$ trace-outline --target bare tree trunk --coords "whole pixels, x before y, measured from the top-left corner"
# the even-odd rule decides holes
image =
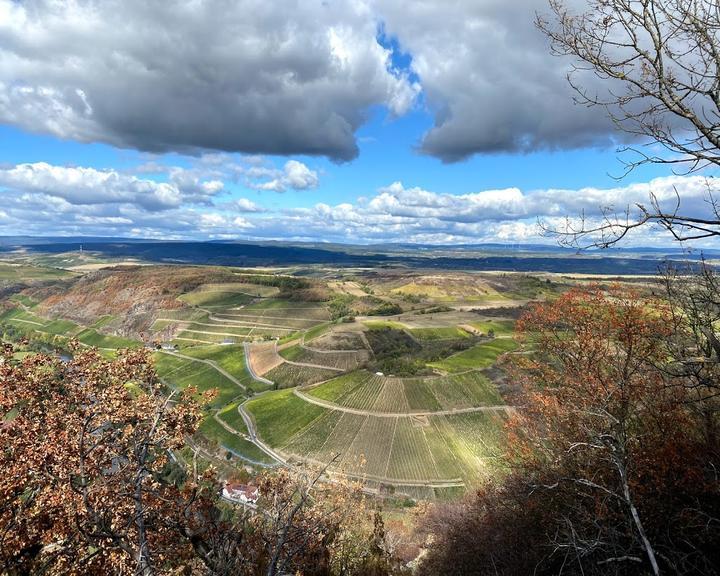
[[[150,556],[144,517],[142,486],[144,478],[144,470],[141,469],[136,478],[134,498],[135,504],[135,521],[138,531],[138,542],[137,565],[136,575],[140,576],[152,576],[153,572],[150,560]]]
[[[624,465],[617,460],[616,462],[621,479],[624,498],[629,508],[636,528],[639,534],[642,544],[652,568],[654,576],[659,576],[660,572],[654,550],[647,536],[645,531],[637,509],[634,504],[628,483]]]

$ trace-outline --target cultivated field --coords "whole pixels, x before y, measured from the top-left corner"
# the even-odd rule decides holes
[[[503,441],[502,430],[505,414],[504,410],[422,416],[385,416],[344,412],[306,403],[290,391],[279,391],[250,401],[247,405],[264,440],[289,458],[298,458],[324,464],[340,456],[334,467],[336,471],[388,484],[426,486],[451,484],[461,486],[471,485],[499,471],[498,458],[501,454]]]
[[[218,394],[212,401],[210,405],[216,408],[224,406],[239,397],[246,395],[246,391],[236,383],[225,376],[209,364],[188,358],[164,353],[156,353],[155,358],[158,374],[163,381],[172,388],[181,390],[191,386],[196,387],[200,393],[207,390],[216,389]]]
[[[286,360],[300,363],[311,364],[333,368],[344,371],[350,371],[356,369],[363,364],[369,359],[369,353],[366,349],[356,350],[323,350],[301,345],[296,345],[284,349],[280,351],[280,355]]]
[[[460,352],[440,361],[431,363],[430,366],[438,370],[451,373],[462,372],[469,370],[487,368],[493,365],[501,354],[515,350],[518,344],[511,338],[497,338],[492,341],[476,345],[468,350]]]
[[[254,374],[262,376],[283,363],[283,359],[278,353],[276,344],[273,342],[251,344],[247,347],[248,355],[248,364]]]

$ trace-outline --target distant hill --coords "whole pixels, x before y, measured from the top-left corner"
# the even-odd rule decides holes
[[[110,258],[132,258],[152,262],[246,266],[270,266],[319,264],[343,267],[372,266],[406,266],[414,268],[448,269],[486,271],[491,270],[505,271],[601,274],[654,274],[662,263],[669,262],[679,265],[699,258],[700,254],[684,254],[676,249],[638,248],[608,251],[591,251],[579,253],[558,246],[485,244],[454,246],[391,244],[369,246],[310,243],[272,242],[164,241],[98,238],[50,238],[0,237],[0,251],[10,252],[20,249],[33,253],[57,254],[70,251],[72,243],[86,251]],[[710,251],[707,257],[718,256],[719,251]]]

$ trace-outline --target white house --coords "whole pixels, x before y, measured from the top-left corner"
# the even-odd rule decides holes
[[[227,482],[224,486],[223,491],[223,497],[227,499],[245,504],[255,504],[259,497],[259,491],[257,487],[250,485],[231,482]]]

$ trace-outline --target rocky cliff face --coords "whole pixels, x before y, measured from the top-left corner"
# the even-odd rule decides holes
[[[176,297],[207,282],[231,282],[236,278],[229,270],[187,267],[159,266],[146,267],[135,266],[104,269],[90,273],[54,289],[48,289],[36,296],[43,296],[38,311],[43,315],[66,318],[79,324],[88,326],[107,316],[114,317],[102,329],[124,336],[133,337],[149,329],[161,310],[174,310],[186,305]]]

